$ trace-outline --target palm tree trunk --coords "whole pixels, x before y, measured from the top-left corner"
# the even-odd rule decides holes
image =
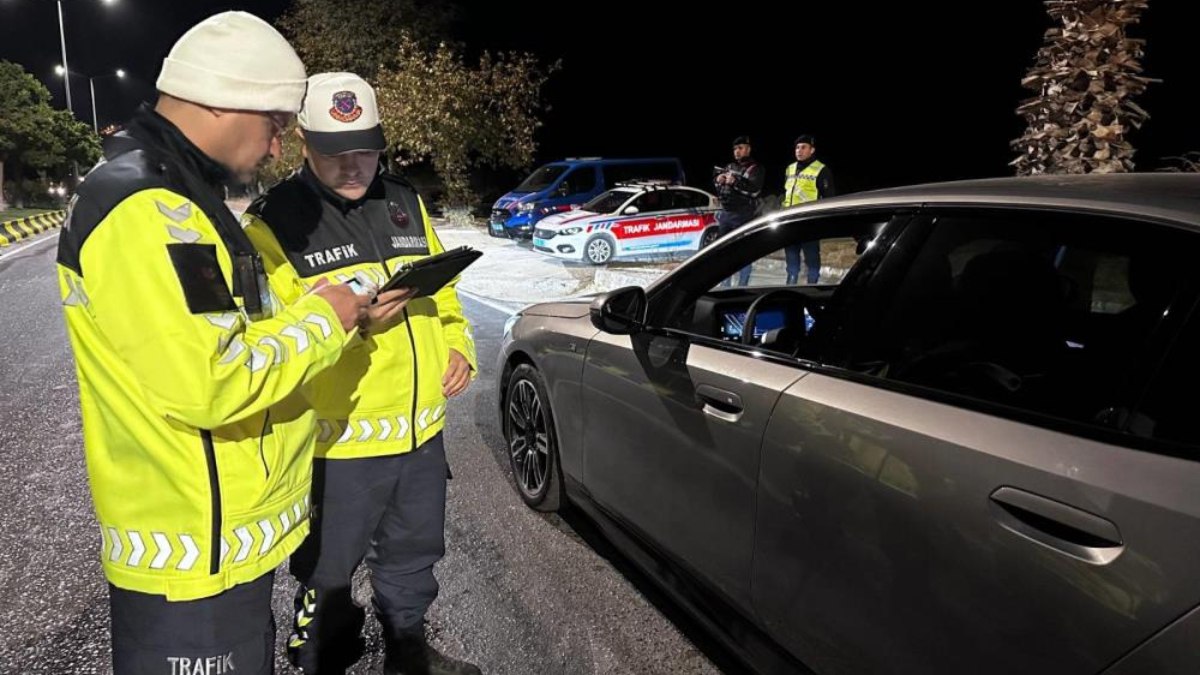
[[[1022,102],[1017,111],[1027,122],[1026,132],[1011,144],[1019,156],[1010,163],[1019,175],[1050,173],[1105,173],[1133,171],[1134,148],[1126,137],[1131,128],[1139,128],[1150,116],[1132,100],[1155,80],[1141,76],[1144,40],[1128,38],[1125,30],[1138,22],[1149,0],[1045,0],[1046,10],[1056,25],[1046,32],[1045,41],[1022,85],[1037,95]]]

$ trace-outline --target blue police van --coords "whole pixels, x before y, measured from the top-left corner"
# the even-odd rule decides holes
[[[615,159],[588,157],[551,162],[538,168],[515,189],[499,198],[492,209],[489,221],[489,233],[494,237],[531,238],[535,223],[545,216],[575,208],[620,183],[651,180],[685,184],[685,177],[681,162],[673,157]]]

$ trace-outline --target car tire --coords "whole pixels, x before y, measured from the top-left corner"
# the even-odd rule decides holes
[[[711,226],[702,233],[700,241],[699,248],[702,249],[707,247],[719,238],[719,228],[716,226]]]
[[[585,243],[583,256],[585,261],[593,265],[604,265],[611,261],[615,253],[615,242],[607,235],[600,234],[592,237]]]
[[[533,509],[545,512],[557,511],[562,503],[563,484],[559,459],[557,439],[546,386],[539,371],[530,364],[519,364],[507,380],[503,433],[515,485],[523,501]]]

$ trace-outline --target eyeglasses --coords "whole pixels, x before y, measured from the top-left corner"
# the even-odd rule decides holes
[[[274,129],[274,136],[278,138],[282,137],[290,125],[294,116],[290,113],[278,112],[266,112],[265,114],[270,120]]]

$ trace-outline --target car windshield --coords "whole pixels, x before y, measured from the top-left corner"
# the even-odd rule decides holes
[[[580,209],[594,213],[605,214],[613,213],[631,197],[636,193],[628,190],[611,190],[601,194],[585,204]]]
[[[546,165],[538,169],[523,181],[514,191],[517,192],[539,192],[551,186],[568,168],[567,166],[557,165]]]

